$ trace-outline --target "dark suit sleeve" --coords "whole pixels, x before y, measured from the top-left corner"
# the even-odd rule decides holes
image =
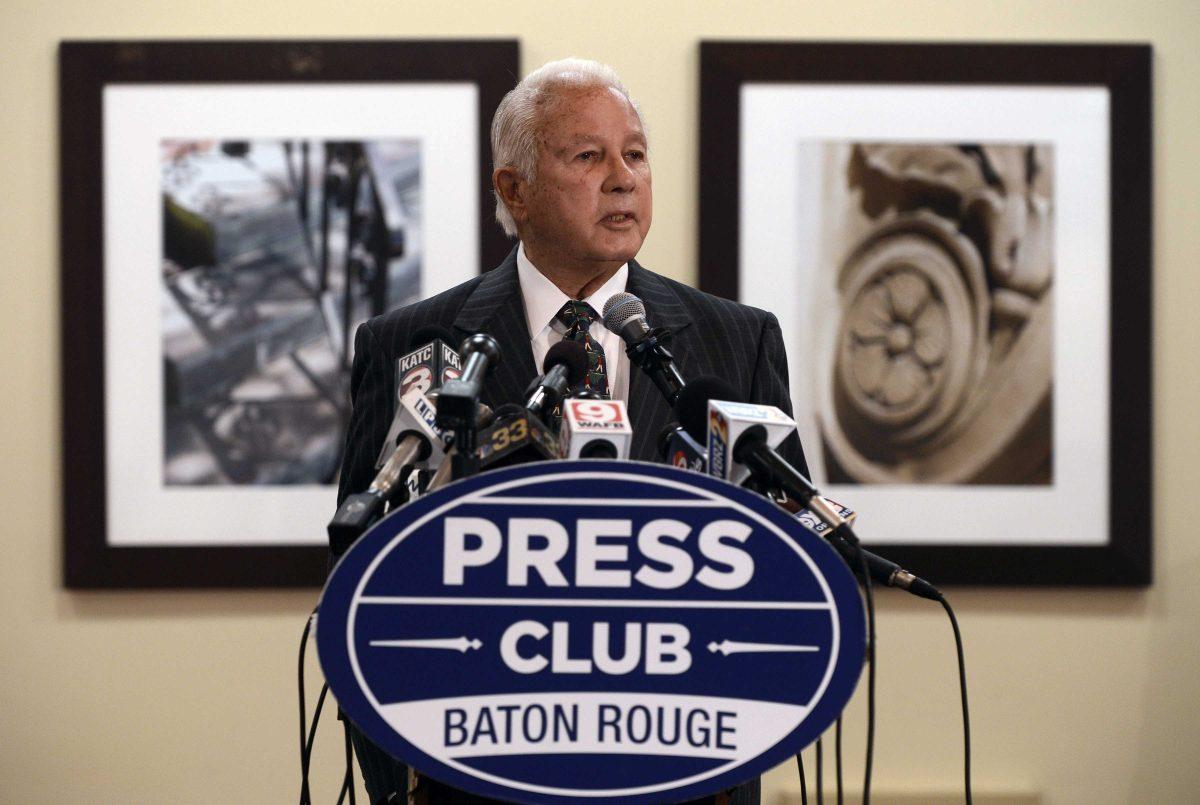
[[[775,316],[767,312],[761,331],[752,383],[751,402],[776,406],[789,415],[793,414],[790,391],[788,365],[781,329]],[[794,432],[777,448],[780,454],[805,476],[810,475],[798,434]]]
[[[350,392],[352,409],[341,470],[338,494],[338,506],[348,495],[364,491],[370,484],[375,475],[374,464],[393,416],[394,386],[394,372],[389,365],[383,349],[367,321],[356,330]]]

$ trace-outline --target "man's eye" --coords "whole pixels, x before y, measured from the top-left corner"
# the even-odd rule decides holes
[[[577,155],[576,159],[583,161],[591,161],[595,159],[596,155],[596,151],[586,151]]]
[[[645,161],[645,152],[637,150],[634,150],[627,153],[627,157],[632,160],[637,161]]]

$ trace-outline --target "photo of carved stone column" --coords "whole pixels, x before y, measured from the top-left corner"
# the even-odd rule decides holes
[[[823,150],[823,265],[836,272],[837,310],[826,317],[824,372],[817,372],[815,398],[824,460],[831,483],[1003,484],[1044,485],[1053,484],[1053,148],[1039,143],[914,144],[909,143],[825,143]]]

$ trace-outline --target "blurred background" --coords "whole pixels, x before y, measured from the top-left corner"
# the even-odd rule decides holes
[[[703,38],[964,41],[1148,42],[1154,46],[1155,186],[1155,585],[1147,590],[949,590],[964,630],[972,709],[975,789],[979,803],[1184,803],[1197,801],[1200,685],[1200,542],[1193,534],[1200,504],[1191,482],[1200,472],[1200,429],[1191,407],[1200,396],[1200,366],[1189,335],[1200,297],[1196,270],[1200,132],[1200,5],[1190,0],[1147,3],[1135,0],[978,2],[827,0],[803,3],[663,2],[613,8],[581,3],[319,4],[84,2],[41,3],[7,0],[0,8],[0,47],[6,67],[0,81],[0,187],[5,188],[0,279],[0,377],[1,508],[7,553],[0,571],[0,803],[280,803],[296,801],[298,790],[296,650],[304,618],[317,599],[315,590],[256,592],[65,592],[61,587],[58,242],[56,47],[60,39],[518,37],[524,71],[566,55],[611,62],[643,106],[652,136],[656,222],[639,260],[665,274],[694,283],[697,255],[698,41]],[[874,789],[876,803],[954,803],[961,786],[961,734],[952,637],[943,613],[928,601],[879,595],[878,715]],[[325,715],[312,778],[318,802],[335,801],[343,764],[340,728]],[[845,758],[848,791],[860,790],[866,705],[860,694],[847,710]],[[767,776],[763,802],[799,801],[794,764]],[[177,476],[187,482],[228,482],[212,458]],[[825,781],[832,785],[832,758],[827,750]]]
[[[366,318],[416,300],[421,286],[420,142],[216,141],[167,140],[160,147],[163,231],[161,320],[165,386],[163,478],[164,485],[335,484],[349,416],[349,377],[354,329]]]

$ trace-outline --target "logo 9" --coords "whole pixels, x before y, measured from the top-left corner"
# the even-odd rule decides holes
[[[580,421],[601,423],[616,422],[620,420],[620,407],[611,401],[604,401],[578,400],[571,403],[575,418]]]

